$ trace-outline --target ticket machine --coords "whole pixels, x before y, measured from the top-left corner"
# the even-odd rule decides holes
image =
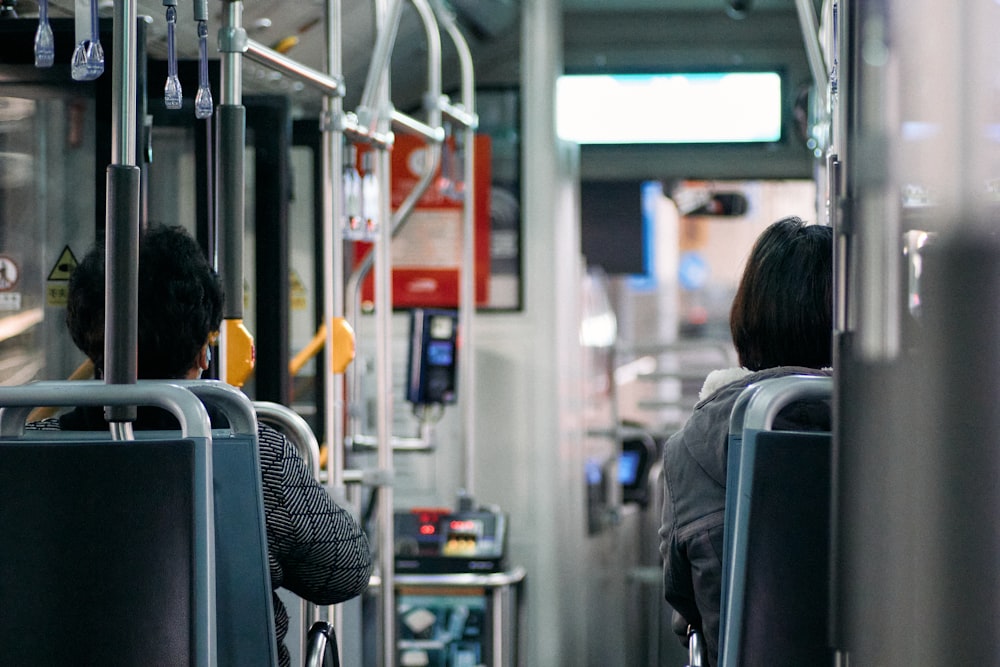
[[[457,355],[458,349],[458,312],[453,310],[415,308],[411,312],[411,333],[407,379],[407,400],[414,405],[452,404],[456,402]]]
[[[400,665],[411,667],[476,667],[480,665],[503,667],[516,665],[518,634],[518,588],[525,575],[523,568],[507,569],[506,556],[507,516],[494,509],[454,510],[444,508],[416,508],[395,512],[395,575]]]
[[[397,572],[430,573],[491,572],[501,571],[505,564],[506,516],[500,512],[484,510],[453,511],[448,509],[418,508],[397,512],[395,516],[395,567]]]

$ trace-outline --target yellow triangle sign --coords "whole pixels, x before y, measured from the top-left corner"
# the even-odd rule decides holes
[[[73,271],[76,267],[78,262],[67,244],[64,248],[59,258],[49,273],[47,281],[68,281]]]
[[[305,287],[303,282],[296,270],[292,269],[289,275],[289,284],[290,290],[294,293],[305,293]]]
[[[289,275],[289,285],[291,310],[305,310],[308,306],[306,297],[307,293],[304,283],[298,273],[292,268]]]

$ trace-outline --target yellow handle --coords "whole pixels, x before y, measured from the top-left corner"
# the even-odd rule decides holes
[[[253,337],[244,325],[242,319],[228,319],[223,322],[225,357],[226,364],[224,380],[229,384],[238,387],[242,387],[252,373],[255,363],[255,350]]]
[[[355,332],[345,318],[338,317],[332,319],[332,336],[333,350],[331,356],[331,363],[333,374],[343,374],[346,370],[347,366],[355,357]]]
[[[295,35],[291,35],[283,38],[274,43],[272,49],[282,54],[286,54],[300,43],[299,37]]]
[[[291,376],[297,376],[308,361],[318,354],[325,344],[326,330],[325,324],[321,324],[315,335],[305,347],[290,360],[289,365],[289,372]]]
[[[337,317],[332,320],[333,353],[331,359],[331,367],[334,374],[343,374],[347,366],[355,357],[355,335],[353,329],[343,317]],[[307,345],[289,361],[289,374],[295,377],[308,361],[318,354],[325,344],[326,334],[325,324],[321,324],[315,335]]]

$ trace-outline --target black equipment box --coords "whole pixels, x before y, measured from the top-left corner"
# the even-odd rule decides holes
[[[396,511],[395,516],[395,568],[397,573],[486,573],[503,571],[505,565],[506,516],[501,513],[483,510],[460,511],[438,508],[417,508],[407,511]]]

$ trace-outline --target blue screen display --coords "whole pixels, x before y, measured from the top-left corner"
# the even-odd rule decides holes
[[[453,351],[454,351],[452,341],[430,341],[427,345],[427,360],[430,365],[441,366],[448,366],[452,364],[454,356]]]
[[[621,453],[618,463],[618,478],[620,483],[626,485],[633,485],[636,483],[640,461],[640,453],[637,451],[626,451]]]

